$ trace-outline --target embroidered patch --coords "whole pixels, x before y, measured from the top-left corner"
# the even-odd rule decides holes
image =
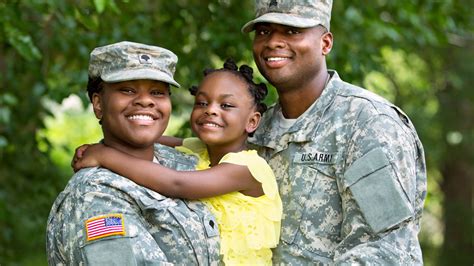
[[[116,235],[125,235],[124,220],[122,214],[111,214],[88,219],[85,223],[86,229],[87,241],[93,240],[109,236]]]
[[[335,154],[333,153],[322,152],[316,151],[310,151],[312,152],[297,153],[294,155],[293,160],[294,163],[303,164],[310,164],[314,163],[327,164],[334,164],[335,160]]]

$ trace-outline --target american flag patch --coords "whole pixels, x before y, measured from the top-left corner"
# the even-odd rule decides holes
[[[85,223],[86,229],[87,241],[88,241],[114,235],[125,235],[124,221],[122,214],[111,214],[88,219]]]

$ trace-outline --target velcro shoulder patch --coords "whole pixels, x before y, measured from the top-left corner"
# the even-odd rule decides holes
[[[126,235],[124,223],[124,219],[122,214],[107,214],[109,215],[104,215],[88,219],[85,223],[87,241],[89,241],[115,235]]]

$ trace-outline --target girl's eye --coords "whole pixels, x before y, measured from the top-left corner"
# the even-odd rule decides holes
[[[207,102],[200,101],[196,101],[195,104],[195,106],[203,107],[207,106]]]
[[[226,103],[222,104],[221,105],[221,106],[223,109],[227,109],[235,107],[234,106],[230,104]]]
[[[155,90],[150,93],[154,96],[165,96],[167,93],[161,91]]]

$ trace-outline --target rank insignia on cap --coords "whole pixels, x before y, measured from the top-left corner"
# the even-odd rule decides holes
[[[109,236],[116,235],[125,235],[124,220],[122,214],[108,214],[110,215],[105,215],[88,219],[85,223],[87,239],[87,241],[93,240]]]
[[[269,3],[269,7],[275,6],[275,8],[278,4],[279,3],[275,0],[271,0],[270,5]]]
[[[140,54],[139,57],[139,62],[142,64],[150,64],[152,63],[151,58],[151,56],[146,54]]]

